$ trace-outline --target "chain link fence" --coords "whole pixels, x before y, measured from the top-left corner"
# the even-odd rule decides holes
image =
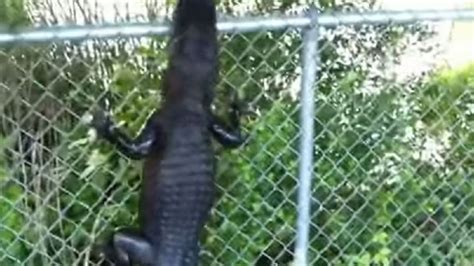
[[[216,146],[219,162],[216,180],[220,194],[202,240],[202,265],[337,265],[470,265],[474,259],[474,138],[474,66],[456,69],[438,67],[440,49],[436,25],[428,21],[452,19],[474,19],[474,10],[455,11],[348,13],[303,15],[291,17],[243,19],[221,22],[220,82],[216,89],[215,110],[225,116],[231,93],[237,92],[245,104],[244,129],[251,137],[248,145],[236,151],[226,151]],[[166,64],[166,34],[169,28],[161,24],[127,24],[110,26],[35,29],[24,33],[0,33],[0,150],[0,265],[99,265],[100,260],[92,254],[91,244],[101,240],[115,227],[132,225],[136,221],[137,203],[141,167],[122,156],[107,144],[97,142],[84,121],[92,108],[100,103],[109,102],[115,119],[135,132],[160,101],[157,87]]]

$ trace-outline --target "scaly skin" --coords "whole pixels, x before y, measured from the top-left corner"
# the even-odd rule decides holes
[[[231,109],[231,129],[227,128],[210,110],[217,73],[217,47],[215,6],[212,0],[179,0],[177,7],[171,46],[170,64],[164,75],[162,87],[164,102],[163,106],[148,119],[144,128],[135,139],[131,139],[118,128],[109,116],[100,111],[95,114],[92,124],[99,136],[111,143],[122,153],[132,159],[138,160],[144,159],[143,181],[139,206],[140,226],[138,230],[124,229],[115,232],[102,249],[102,253],[111,261],[120,266],[131,265],[135,263],[142,265],[167,266],[198,266],[199,236],[207,220],[214,201],[214,156],[211,144],[212,137],[227,148],[239,147],[245,140],[240,134],[239,115],[238,109],[233,105]]]

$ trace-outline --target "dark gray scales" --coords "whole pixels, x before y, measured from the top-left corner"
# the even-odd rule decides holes
[[[92,124],[100,136],[112,144],[124,155],[135,160],[144,160],[143,178],[139,208],[140,223],[138,230],[122,229],[115,232],[101,251],[108,260],[120,266],[136,264],[159,266],[198,266],[199,250],[199,236],[209,216],[214,200],[214,153],[211,146],[211,137],[226,147],[235,149],[245,141],[240,133],[239,112],[234,104],[230,110],[231,126],[229,130],[210,110],[217,73],[217,41],[215,23],[215,7],[212,0],[180,0],[177,6],[169,65],[163,76],[162,90],[164,99],[162,107],[154,112],[136,138],[132,139],[122,132],[106,114],[99,112],[95,114]]]

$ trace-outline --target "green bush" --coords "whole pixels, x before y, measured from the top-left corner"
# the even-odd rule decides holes
[[[320,211],[315,212],[314,221],[315,228],[313,242],[315,265],[322,265],[328,261],[342,266],[348,263],[387,265],[397,264],[422,265],[428,262],[437,263],[447,263],[451,261],[464,266],[474,259],[473,235],[470,231],[474,218],[471,208],[474,197],[472,174],[472,143],[468,136],[472,130],[472,123],[462,123],[472,120],[468,105],[472,103],[474,89],[472,81],[474,77],[472,67],[460,70],[442,71],[415,87],[412,93],[404,95],[397,86],[385,88],[384,93],[366,98],[354,96],[345,98],[344,106],[351,112],[338,111],[333,113],[350,113],[349,123],[337,130],[332,122],[339,120],[326,117],[326,104],[320,104],[318,116],[319,122],[316,132],[320,132],[316,146],[318,150],[314,196],[320,203]],[[435,138],[447,132],[451,133],[450,144],[442,154],[444,164],[422,160],[419,155],[423,148],[418,144],[429,136]],[[403,116],[401,110],[406,107],[398,104],[401,97],[405,97],[417,106],[419,111]],[[418,137],[406,138],[406,133],[412,131],[421,121],[426,125],[414,133]]]
[[[446,263],[451,260],[463,266],[474,260],[473,212],[474,200],[472,177],[473,161],[473,65],[458,71],[444,70],[423,80],[399,84],[382,74],[374,77],[370,69],[376,65],[397,60],[401,50],[399,42],[406,34],[420,34],[423,30],[416,26],[364,26],[338,29],[320,40],[321,65],[316,103],[315,132],[315,156],[311,242],[311,265],[370,265]],[[150,43],[129,49],[127,40],[119,40],[113,45],[107,42],[95,42],[91,53],[77,53],[79,43],[44,46],[39,49],[12,47],[0,55],[2,69],[0,77],[8,89],[0,87],[1,98],[15,99],[0,106],[2,114],[1,134],[12,137],[13,143],[1,141],[10,155],[0,159],[0,249],[0,264],[73,265],[91,260],[90,246],[116,227],[135,224],[137,208],[137,193],[140,182],[141,164],[130,162],[107,144],[95,142],[79,118],[107,94],[112,103],[114,118],[135,133],[154,107],[161,101],[156,85],[162,78],[157,74],[166,64],[166,55],[161,38],[149,38]],[[290,262],[295,233],[299,127],[298,116],[299,105],[290,88],[298,85],[301,42],[298,30],[289,29],[285,31],[266,33],[225,34],[221,36],[221,82],[217,88],[216,107],[218,114],[226,118],[230,92],[237,92],[247,106],[243,126],[250,135],[249,145],[234,151],[226,151],[217,146],[219,199],[203,240],[203,265],[222,264],[247,265],[255,261],[262,266],[269,265],[269,258],[284,266]],[[440,157],[426,157],[422,147],[429,139],[444,145]],[[36,137],[39,157],[27,157],[21,149],[23,142],[34,143],[31,136]],[[360,92],[370,80],[381,92],[368,95]],[[276,4],[271,2],[258,7],[260,13],[266,13]],[[334,8],[334,1],[320,1],[323,6]],[[290,7],[296,1],[285,1],[278,8]]]

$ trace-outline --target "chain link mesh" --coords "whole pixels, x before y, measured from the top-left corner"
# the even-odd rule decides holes
[[[437,67],[439,49],[434,28],[430,25],[419,23],[401,26],[393,24],[322,27],[320,31],[315,126],[315,155],[310,242],[310,265],[421,265],[425,263],[467,265],[474,261],[474,197],[473,160],[474,70],[472,66],[461,70]],[[101,261],[92,254],[92,244],[103,239],[113,228],[135,224],[141,165],[128,160],[103,142],[97,142],[85,122],[88,113],[97,105],[111,106],[114,119],[126,125],[132,135],[137,132],[149,114],[161,101],[159,94],[160,71],[166,66],[165,37],[143,37],[41,44],[4,45],[0,52],[0,134],[0,265],[97,265]],[[296,203],[299,126],[298,121],[302,42],[300,29],[269,31],[262,30],[254,33],[227,33],[221,35],[220,82],[216,89],[215,112],[225,117],[230,95],[236,91],[245,104],[243,125],[250,138],[249,145],[236,151],[227,151],[215,146],[219,158],[217,182],[220,194],[202,240],[203,250],[201,255],[202,265],[288,265],[292,260],[296,229]]]

